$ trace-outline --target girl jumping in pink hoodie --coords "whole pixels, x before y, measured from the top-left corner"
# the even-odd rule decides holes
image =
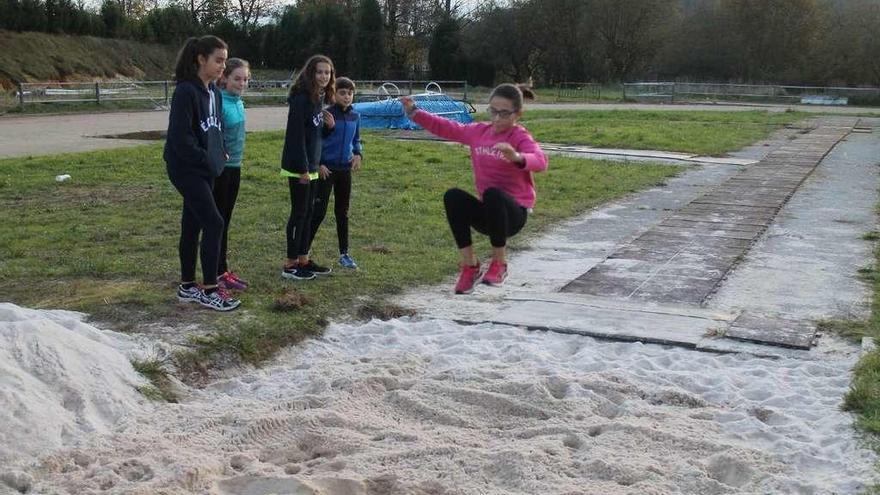
[[[480,281],[490,285],[501,285],[507,276],[506,240],[520,231],[525,225],[529,211],[534,207],[536,195],[532,173],[546,170],[548,163],[547,158],[529,132],[516,122],[521,118],[523,109],[523,92],[514,84],[500,84],[490,95],[488,111],[492,121],[464,125],[420,110],[411,97],[402,97],[401,101],[409,118],[436,136],[470,146],[477,197],[457,188],[445,191],[444,202],[447,218],[461,255],[461,270],[455,288],[455,294],[469,294]],[[487,270],[483,273],[472,246],[471,228],[489,237],[492,247],[492,258]]]

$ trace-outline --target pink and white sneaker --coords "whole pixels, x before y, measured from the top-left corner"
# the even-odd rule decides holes
[[[462,265],[458,280],[455,286],[455,294],[469,294],[473,291],[474,287],[481,279],[480,265],[478,264],[474,266],[466,265]]]
[[[508,272],[506,263],[502,263],[492,260],[486,272],[483,276],[482,281],[484,284],[498,286],[502,284],[507,277]]]
[[[241,279],[233,272],[227,271],[218,277],[218,285],[220,285],[226,289],[231,290],[236,290],[241,291],[245,290],[250,286],[247,282]]]

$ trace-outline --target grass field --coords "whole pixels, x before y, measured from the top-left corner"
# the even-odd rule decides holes
[[[742,148],[765,137],[780,127],[802,120],[807,114],[796,112],[772,113],[764,111],[728,112],[614,110],[608,111],[576,110],[527,110],[522,121],[539,142],[586,145],[604,148],[622,148],[676,151],[707,155],[719,155]],[[482,113],[478,118],[484,120],[488,117]]]
[[[184,363],[208,365],[221,357],[256,362],[272,355],[278,348],[319,332],[329,319],[343,319],[364,309],[380,310],[385,297],[418,284],[438,282],[457,271],[457,252],[446,225],[440,197],[446,188],[457,186],[473,189],[467,149],[442,143],[396,142],[369,133],[365,135],[366,158],[363,171],[356,176],[351,217],[352,253],[363,268],[355,272],[337,269],[331,278],[302,283],[285,282],[279,277],[285,242],[284,228],[289,209],[287,186],[277,173],[282,136],[280,132],[249,134],[241,194],[232,225],[230,240],[230,265],[252,283],[252,290],[242,295],[243,308],[231,314],[219,314],[173,302],[178,275],[177,244],[181,200],[166,178],[160,144],[119,150],[0,161],[0,206],[13,214],[0,230],[0,299],[31,307],[62,308],[84,311],[122,331],[135,331],[154,324],[173,326],[198,325],[205,331]],[[538,175],[539,203],[522,238],[603,202],[664,181],[679,168],[665,165],[633,165],[552,157],[549,173]],[[329,263],[336,259],[335,225],[331,213],[313,245],[317,261]],[[283,301],[303,295],[308,303],[293,309]],[[54,176],[63,172],[73,176],[68,182],[55,183]],[[482,239],[477,245],[479,252],[488,253],[488,244]]]
[[[844,409],[857,413],[859,426],[874,434],[880,434],[880,350],[875,350],[864,355],[854,369],[850,392],[845,396]],[[875,244],[875,265],[860,270],[860,276],[873,287],[872,309],[870,318],[866,321],[852,320],[822,322],[820,326],[825,330],[834,331],[844,336],[858,340],[868,336],[880,342],[880,295],[880,246]],[[880,233],[872,232],[865,235],[865,240],[880,241]],[[880,451],[880,443],[877,443],[878,451]]]

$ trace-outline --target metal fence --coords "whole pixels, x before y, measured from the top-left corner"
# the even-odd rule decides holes
[[[156,105],[167,105],[174,84],[169,81],[133,81],[131,82],[61,82],[39,83],[21,83],[16,94],[19,103],[22,107],[28,104],[39,103],[82,103],[89,102],[98,104],[114,101],[144,101],[151,102]]]
[[[683,101],[741,101],[831,105],[880,105],[880,88],[863,88],[767,85],[731,84],[680,82],[639,82],[623,84],[623,96],[625,100],[674,102]]]
[[[564,82],[557,85],[556,97],[557,101],[574,100],[597,100],[601,98],[601,85],[595,83],[573,82]]]
[[[131,101],[148,103],[156,107],[167,107],[173,92],[175,83],[171,81],[133,81],[129,82],[79,82],[21,83],[16,94],[19,105],[62,103],[90,103],[99,104],[113,102]],[[468,86],[466,81],[420,81],[410,80],[388,81],[366,80],[355,82],[357,86],[358,101],[365,101],[430,92],[441,92],[455,99],[468,100]],[[285,102],[289,89],[290,80],[251,80],[245,95],[245,99],[261,101],[275,99],[280,103]]]

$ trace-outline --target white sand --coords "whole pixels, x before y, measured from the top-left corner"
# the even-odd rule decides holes
[[[51,448],[69,444],[79,433],[106,432],[124,414],[140,407],[146,402],[134,388],[147,382],[132,369],[128,360],[119,350],[121,343],[117,335],[101,331],[81,322],[81,314],[65,311],[37,311],[25,309],[6,303],[0,303],[0,426],[0,463],[22,454],[36,454]]]
[[[850,417],[838,409],[857,350],[843,343],[816,353],[820,360],[771,360],[739,355],[724,356],[650,345],[600,342],[589,338],[486,325],[464,327],[448,322],[406,320],[329,328],[324,337],[285,353],[271,366],[212,384],[183,403],[144,407],[131,393],[133,378],[122,350],[114,355],[98,338],[68,337],[53,364],[42,367],[54,379],[37,387],[10,385],[7,375],[18,376],[26,368],[3,355],[2,395],[5,403],[34,405],[12,428],[2,427],[5,450],[15,458],[0,468],[0,478],[13,485],[15,476],[25,476],[34,493],[203,493],[249,495],[284,494],[474,493],[481,494],[855,493],[873,478],[874,453],[860,446]],[[61,334],[88,327],[74,319],[62,323],[53,311],[43,323],[32,320],[28,329],[42,348]],[[86,398],[80,416],[64,409],[63,393],[46,393],[56,379]],[[39,435],[31,443],[14,431],[56,428],[71,420],[70,435]],[[108,423],[96,421],[127,410],[124,420],[104,434]],[[4,315],[36,313],[3,305]],[[35,458],[25,444],[50,449]],[[66,415],[87,418],[91,425],[85,428]]]

